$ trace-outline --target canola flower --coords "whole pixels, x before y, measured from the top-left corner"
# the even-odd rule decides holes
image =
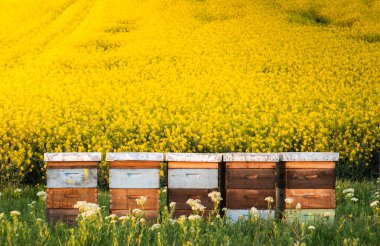
[[[47,165],[43,161],[43,152],[82,151],[102,151],[219,152],[235,151],[258,152],[305,151],[339,151],[341,166],[368,169],[377,165],[376,157],[380,148],[380,106],[378,102],[380,91],[379,40],[378,1],[367,5],[364,1],[322,0],[315,1],[295,0],[254,1],[210,0],[206,1],[164,0],[138,2],[129,0],[99,1],[78,0],[73,4],[66,0],[47,1],[39,0],[9,1],[4,0],[0,9],[0,153],[0,183],[11,181],[16,183],[33,178],[45,179]],[[317,14],[314,19],[326,22],[318,26],[300,24],[299,18],[313,14]],[[107,163],[102,162],[99,171],[100,182],[104,185],[108,182]]]

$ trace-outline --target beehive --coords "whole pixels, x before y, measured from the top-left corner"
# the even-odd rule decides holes
[[[151,219],[157,218],[159,206],[160,165],[160,163],[164,161],[164,157],[163,153],[132,152],[130,153],[108,153],[106,159],[110,164],[109,178],[110,196],[110,213],[115,214],[120,216],[130,214],[131,210],[136,209],[144,209],[146,218]],[[147,199],[146,203],[143,208],[137,204],[136,199],[140,198],[140,196],[145,196]]]
[[[174,216],[187,215],[192,213],[190,206],[186,203],[188,199],[197,199],[201,200],[201,204],[206,207],[205,215],[213,208],[213,204],[211,200],[208,196],[209,193],[213,191],[219,191],[219,165],[222,160],[222,154],[190,153],[166,153],[166,160],[168,163],[168,205],[171,201],[176,203],[176,211]]]
[[[264,199],[267,197],[272,197],[275,201],[275,171],[276,165],[279,161],[279,154],[251,153],[227,153],[223,155],[223,161],[225,164],[225,180],[227,216],[236,221],[240,216],[247,217],[248,211],[251,207],[255,207],[258,211],[260,217],[267,218],[269,214],[268,202]],[[270,216],[274,216],[274,208],[275,204],[274,201],[271,205],[271,212]]]
[[[281,160],[284,164],[285,170],[285,198],[293,198],[293,204],[285,204],[285,216],[289,219],[299,218],[302,221],[310,220],[318,216],[323,216],[330,220],[333,220],[335,216],[336,201],[335,188],[335,163],[339,158],[339,153],[328,153],[324,152],[316,153],[301,152],[299,153],[281,153]],[[299,202],[301,205],[301,209],[294,209]]]
[[[61,220],[68,222],[73,222],[79,213],[78,210],[72,207],[79,201],[84,201],[93,203],[97,203],[97,171],[98,163],[101,159],[101,153],[91,152],[93,153],[44,153],[44,160],[47,164],[47,221],[54,222]]]

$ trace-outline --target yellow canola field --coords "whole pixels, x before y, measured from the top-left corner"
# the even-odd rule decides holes
[[[46,167],[43,161],[43,152],[80,151],[131,151],[218,152],[236,151],[259,152],[302,151],[340,151],[342,165],[356,165],[364,168],[376,165],[380,147],[380,42],[376,42],[376,29],[374,42],[355,37],[357,26],[307,24],[289,21],[288,1],[214,0],[20,0],[1,0],[0,8],[0,182],[44,178]],[[107,164],[102,162],[101,180],[106,181]]]

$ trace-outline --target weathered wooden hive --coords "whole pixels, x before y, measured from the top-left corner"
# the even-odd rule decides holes
[[[101,159],[101,153],[94,152],[88,153],[77,153],[44,153],[44,160],[47,164],[47,220],[50,222],[55,222],[61,220],[72,223],[80,212],[72,207],[79,201],[84,201],[93,203],[97,203],[98,199],[97,180],[97,173],[98,163]]]
[[[137,204],[136,200],[142,196],[146,196],[147,200],[143,208],[145,212],[145,217],[149,219],[153,219],[157,218],[159,206],[160,165],[160,163],[164,161],[164,153],[132,152],[130,153],[108,153],[106,159],[110,164],[109,174],[110,200],[110,213],[115,214],[120,216],[130,214],[131,210],[136,209],[142,209],[142,207]]]
[[[253,153],[227,153],[223,155],[223,161],[225,164],[225,180],[227,216],[236,221],[240,216],[247,217],[248,211],[251,207],[255,207],[258,211],[260,217],[267,218],[269,213],[268,202],[264,199],[270,196],[273,200],[273,203],[271,203],[272,217],[274,216],[275,196],[275,171],[276,165],[279,161],[279,154]]]
[[[284,164],[285,170],[285,198],[293,198],[293,204],[285,204],[285,216],[291,219],[297,218],[303,221],[311,220],[317,216],[322,216],[328,219],[333,220],[335,216],[336,201],[335,186],[335,164],[339,159],[339,153],[322,152],[318,153],[304,152],[298,153],[281,153],[281,160]],[[297,203],[301,203],[301,209],[296,209]]]
[[[190,206],[186,202],[190,199],[197,199],[201,200],[201,204],[206,207],[206,214],[213,209],[213,204],[211,200],[208,196],[209,193],[213,191],[219,191],[219,166],[222,160],[222,154],[194,153],[166,153],[166,160],[168,163],[168,205],[171,201],[176,203],[176,211],[174,216],[187,215],[192,213]]]

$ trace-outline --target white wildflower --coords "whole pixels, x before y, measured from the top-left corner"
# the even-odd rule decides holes
[[[356,202],[358,201],[358,198],[353,197],[352,199],[351,197],[351,201]]]
[[[22,192],[22,190],[18,188],[14,190],[14,193],[18,194]]]
[[[117,220],[118,218],[118,216],[114,214],[112,214],[110,215],[105,217],[105,219],[113,221],[111,220]]]
[[[136,199],[137,205],[142,206],[142,208],[145,204],[147,200],[147,197],[143,196],[139,196],[141,197]]]
[[[44,191],[41,191],[37,192],[37,195],[39,198],[40,199],[43,201],[45,201],[47,196],[47,193]]]
[[[370,202],[370,207],[377,207],[379,205],[379,201],[377,200],[375,201],[371,203]]]
[[[84,201],[78,201],[73,207],[79,210],[80,213],[85,213],[83,212],[91,211],[93,210],[97,212],[98,211],[100,211],[100,209],[98,205],[94,203],[88,203]]]
[[[196,212],[198,211],[202,212],[206,209],[205,208],[202,204],[199,203],[202,202],[198,199],[188,199],[188,201],[186,203],[190,206],[192,210]]]
[[[153,224],[150,229],[153,230],[157,230],[161,228],[161,225],[159,224]]]
[[[123,222],[126,221],[130,220],[130,216],[122,216],[118,218],[120,219],[119,220]]]
[[[187,218],[191,221],[193,221],[201,219],[202,217],[198,215],[191,215]]]
[[[285,203],[288,205],[290,205],[294,202],[293,198],[289,197],[285,199]]]
[[[302,207],[301,203],[297,203],[296,208],[298,210],[300,210]]]
[[[307,228],[310,230],[315,230],[315,227],[311,225]]]
[[[265,202],[266,201],[269,203],[273,203],[274,201],[273,197],[269,196],[265,198]]]
[[[10,214],[12,216],[16,217],[21,215],[22,214],[18,211],[14,210],[15,211],[11,211]]]
[[[5,214],[4,213],[0,213],[0,220],[4,220],[5,216]]]
[[[143,215],[143,210],[137,209],[138,208],[132,210],[132,214],[137,217],[139,217]]]
[[[218,204],[224,199],[221,197],[221,193],[217,191],[214,191],[208,194],[208,195],[214,203]]]
[[[327,217],[331,216],[331,213],[329,212],[325,212],[323,215],[323,217]]]
[[[223,209],[222,207],[222,211],[226,212],[228,210],[225,206]]]
[[[176,205],[176,202],[170,202],[169,207],[172,209],[174,209]]]
[[[353,197],[354,197],[354,193],[347,193],[346,198],[349,199]]]
[[[144,218],[140,218],[139,222],[140,220],[140,223],[144,224],[142,223],[145,223],[145,219]]]
[[[258,212],[257,208],[253,207],[252,206],[249,212],[252,216],[257,217],[259,216],[259,212]]]
[[[344,190],[343,189],[343,194],[348,193],[354,193],[354,189],[353,188],[349,188]]]

